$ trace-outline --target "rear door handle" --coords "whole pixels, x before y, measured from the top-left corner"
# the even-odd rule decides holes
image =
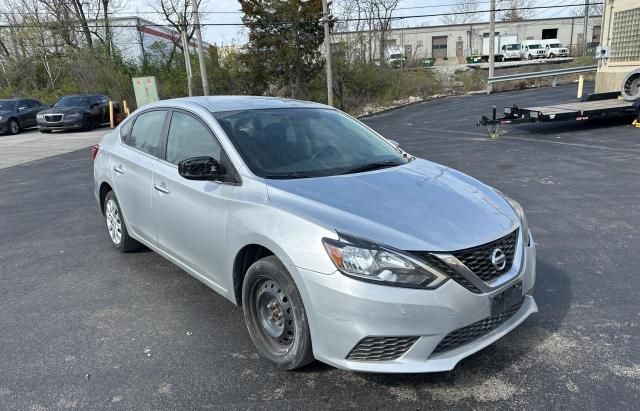
[[[114,171],[119,174],[123,174],[125,170],[124,170],[123,166],[119,164],[120,165],[118,165],[114,167]]]
[[[170,192],[170,191],[163,182],[160,184],[156,184],[154,185],[154,189],[160,192],[165,194],[169,194]]]

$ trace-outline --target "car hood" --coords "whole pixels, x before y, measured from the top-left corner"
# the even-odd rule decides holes
[[[454,251],[486,243],[501,237],[515,229],[519,223],[518,217],[509,204],[493,189],[468,176],[444,166],[419,159],[404,165],[371,172],[318,178],[283,180],[267,180],[269,199],[274,206],[339,231],[405,250],[442,251]]]
[[[77,106],[73,106],[71,107],[62,107],[58,108],[54,107],[50,108],[40,111],[41,114],[62,114],[73,113],[82,112],[86,110],[84,107]]]

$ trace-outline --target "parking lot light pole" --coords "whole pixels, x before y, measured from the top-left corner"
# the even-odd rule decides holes
[[[495,61],[495,20],[496,2],[495,0],[491,0],[490,11],[490,22],[489,45],[489,68],[488,77],[490,78],[494,77]],[[487,88],[487,94],[490,94],[492,90],[492,85],[488,83]]]

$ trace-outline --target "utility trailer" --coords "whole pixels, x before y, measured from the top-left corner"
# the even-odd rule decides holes
[[[497,118],[497,111],[494,105],[492,118],[483,115],[481,119],[477,122],[477,126],[486,126],[491,138],[497,138],[499,134],[499,126],[506,124],[518,124],[537,123],[557,121],[580,121],[595,120],[619,117],[636,117],[636,122],[640,122],[640,97],[634,101],[623,100],[620,92],[608,92],[591,94],[584,97],[580,101],[554,105],[521,108],[516,105],[504,108],[504,117]]]

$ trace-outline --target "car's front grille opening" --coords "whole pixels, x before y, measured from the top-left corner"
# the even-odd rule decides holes
[[[352,350],[346,358],[347,360],[366,361],[385,361],[398,359],[412,347],[419,337],[366,337],[359,342]]]
[[[488,282],[500,276],[509,271],[513,263],[517,239],[518,229],[511,233],[495,241],[480,246],[458,251],[452,252],[453,255],[483,281]],[[500,270],[496,269],[492,262],[492,254],[496,249],[500,249],[506,257],[506,263],[504,268]]]
[[[428,252],[415,252],[411,252],[417,255],[431,266],[438,270],[469,290],[475,293],[481,293],[481,290],[480,290],[470,282],[458,273],[438,257]]]
[[[501,314],[491,317],[485,319],[456,330],[447,335],[438,345],[431,354],[435,354],[451,350],[459,347],[484,336],[490,333],[509,319],[520,309],[524,302],[524,297],[520,302]]]
[[[59,114],[57,115],[45,115],[44,117],[47,122],[60,122],[62,119],[63,115]]]

